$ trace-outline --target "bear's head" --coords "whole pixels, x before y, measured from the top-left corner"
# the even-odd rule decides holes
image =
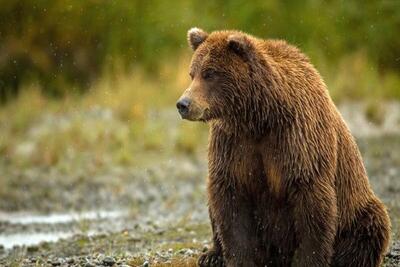
[[[260,122],[261,118],[266,116],[267,111],[265,101],[269,97],[265,96],[266,78],[267,64],[257,46],[257,39],[238,31],[220,31],[209,34],[199,28],[192,28],[188,33],[188,42],[194,53],[190,67],[191,83],[177,102],[177,108],[182,118],[194,121],[203,121],[218,120],[232,128],[238,126],[249,129],[260,127],[256,122]]]

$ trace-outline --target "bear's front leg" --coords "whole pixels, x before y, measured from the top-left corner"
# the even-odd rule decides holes
[[[241,198],[232,185],[230,185],[220,190],[214,192],[210,192],[210,209],[214,217],[217,234],[222,244],[223,258],[225,266],[229,267],[252,266],[257,266],[261,265],[257,261],[257,253],[258,245],[256,233],[256,225],[254,218],[254,205],[242,196]]]
[[[333,253],[333,246],[336,233],[337,223],[337,212],[336,195],[333,187],[320,181],[315,181],[310,184],[303,184],[297,188],[297,192],[292,195],[292,201],[295,223],[296,235],[299,242],[299,246],[294,257],[292,266],[301,267],[326,267],[330,266],[331,260]]]
[[[216,227],[214,216],[210,208],[209,209],[209,215],[212,228],[213,242],[213,247],[207,251],[202,254],[199,258],[198,263],[199,267],[223,267],[224,265],[223,259],[221,242],[217,232]]]

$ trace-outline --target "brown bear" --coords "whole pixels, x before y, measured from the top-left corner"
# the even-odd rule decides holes
[[[190,68],[191,84],[176,105],[183,119],[208,122],[210,126],[210,135],[208,151],[208,203],[213,235],[213,247],[199,258],[199,266],[299,266],[308,267],[339,266],[379,266],[388,247],[390,231],[390,221],[385,207],[371,189],[358,147],[349,130],[331,99],[322,78],[306,56],[295,47],[280,40],[263,40],[238,31],[219,31],[209,34],[198,28],[193,28],[188,33],[188,41],[194,53]]]

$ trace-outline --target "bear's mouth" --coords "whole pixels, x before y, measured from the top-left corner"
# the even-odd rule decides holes
[[[184,119],[191,121],[199,121],[206,122],[210,120],[211,118],[211,114],[209,108],[200,109],[199,107],[195,108],[193,107],[189,112],[185,114],[181,114],[181,118]]]

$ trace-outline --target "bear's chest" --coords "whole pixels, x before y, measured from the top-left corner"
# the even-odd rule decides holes
[[[240,143],[232,147],[231,157],[230,158],[231,160],[226,162],[227,168],[233,176],[241,180],[256,180],[264,175],[263,164],[261,154],[259,154],[255,147],[251,144],[243,143],[245,144]]]
[[[236,189],[242,189],[246,192],[252,194],[258,202],[261,195],[267,194],[271,198],[281,202],[285,195],[286,189],[284,175],[282,168],[282,162],[278,156],[277,148],[270,146],[271,141],[266,138],[260,142],[243,138],[230,136],[214,130],[214,134],[211,136],[209,146],[209,175],[211,179],[223,179],[237,185]]]
[[[225,180],[235,184],[237,189],[253,193],[260,190],[265,189],[266,181],[266,176],[264,170],[262,157],[257,148],[256,144],[250,141],[242,139],[222,137],[220,135],[219,138],[215,138],[211,141],[209,149],[209,174],[212,178]]]

